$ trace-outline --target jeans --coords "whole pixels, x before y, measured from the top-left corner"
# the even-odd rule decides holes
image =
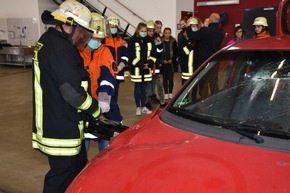
[[[85,143],[86,151],[88,151],[90,145],[90,141],[92,140],[98,142],[99,152],[100,150],[100,152],[108,146],[110,142],[109,140],[105,140],[98,138],[94,139],[85,139]]]
[[[145,106],[146,94],[146,86],[147,82],[141,82],[139,83],[135,83],[134,91],[134,95],[136,106],[137,107],[143,107]]]

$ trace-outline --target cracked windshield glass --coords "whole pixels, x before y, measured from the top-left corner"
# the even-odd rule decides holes
[[[172,108],[176,109],[190,116],[201,117],[214,123],[223,125],[228,124],[243,124],[269,127],[271,131],[274,131],[289,135],[290,119],[290,56],[290,52],[282,51],[237,51],[233,50],[231,51],[222,52],[211,60],[201,72],[188,85],[174,102]]]

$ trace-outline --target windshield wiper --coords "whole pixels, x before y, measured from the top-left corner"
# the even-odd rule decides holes
[[[188,111],[182,108],[174,107],[170,106],[169,111],[184,118],[185,118],[210,125],[219,126],[226,129],[231,130],[241,135],[253,140],[257,143],[259,144],[264,142],[264,140],[262,136],[267,136],[284,139],[290,139],[290,134],[286,132],[281,131],[280,126],[280,125],[272,123],[264,122],[263,121],[263,125],[260,120],[251,120],[240,123],[233,123],[221,122],[210,117],[206,116],[190,111]],[[271,129],[273,128],[278,128],[276,129]]]
[[[203,116],[199,114],[187,111],[184,109],[176,107],[170,107],[169,110],[170,111],[173,113],[185,118],[193,120],[191,119],[193,119],[199,122],[200,122],[216,126],[220,126],[220,127],[228,129],[236,132],[243,136],[248,137],[248,138],[253,140],[257,143],[263,143],[264,141],[265,140],[261,137],[255,134],[250,133],[243,131],[242,130],[239,125],[239,129],[236,128],[237,126],[230,125],[224,124],[218,121],[216,121],[211,118]]]
[[[249,122],[237,123],[227,123],[222,125],[222,127],[232,130],[251,139],[255,140],[256,143],[263,143],[264,141],[264,139],[260,136],[266,136],[285,139],[290,139],[290,135],[288,133],[281,131],[277,129],[271,129],[274,128],[280,128],[280,126],[277,127],[277,124],[270,123],[263,123],[265,124],[259,123],[255,123],[252,121],[247,121]]]

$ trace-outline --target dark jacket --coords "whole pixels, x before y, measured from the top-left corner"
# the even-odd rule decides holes
[[[35,47],[33,59],[33,100],[34,104],[33,127],[33,148],[38,149],[46,154],[54,156],[73,156],[79,153],[82,141],[84,139],[83,132],[83,121],[87,115],[92,114],[99,109],[97,101],[90,96],[80,84],[85,83],[88,85],[88,75],[83,66],[83,61],[77,50],[70,41],[68,34],[61,33],[54,28],[50,28],[40,38]]]
[[[127,48],[124,43],[124,41],[121,37],[117,36],[112,36],[114,37],[106,37],[104,40],[104,42],[105,46],[109,48],[113,57],[115,61],[117,66],[122,62],[125,64],[129,63],[128,62],[128,52]],[[116,80],[119,82],[124,82],[124,69],[122,69],[116,76]]]
[[[160,35],[158,33],[154,33],[154,36],[153,37],[156,49],[156,60],[155,64],[153,68],[154,71],[152,72],[155,74],[160,74],[160,70],[162,65],[163,56],[164,52],[163,48],[163,44],[162,44]],[[156,38],[160,38],[160,44],[158,43],[157,42]]]
[[[193,73],[194,72],[195,54],[196,45],[191,42],[196,42],[192,40],[189,40],[185,33],[183,32],[186,30],[183,30],[179,33],[178,38],[179,38],[178,45],[178,52],[179,54],[178,59],[181,69],[182,75],[182,79],[187,80]]]
[[[154,44],[154,42],[152,38],[148,36],[141,38],[135,34],[129,39],[128,46],[129,58],[129,62],[131,73],[131,81],[136,82],[147,82],[152,80],[152,74],[151,70],[153,66],[153,65],[156,61],[156,48]],[[144,64],[148,64],[149,69],[144,69]]]
[[[190,41],[191,41],[193,40],[197,42],[197,62],[199,67],[204,61],[221,48],[221,45],[223,41],[225,35],[223,29],[221,29],[218,23],[212,23],[207,27],[203,27],[198,30],[199,31],[193,32],[191,28],[191,27],[186,28],[186,32]]]

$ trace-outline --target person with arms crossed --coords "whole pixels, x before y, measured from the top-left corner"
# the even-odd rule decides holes
[[[152,38],[147,35],[147,26],[144,22],[140,22],[137,27],[134,35],[129,39],[128,46],[129,58],[129,62],[131,73],[131,81],[134,82],[134,97],[136,105],[136,115],[139,116],[143,113],[144,114],[148,114],[153,113],[145,106],[146,94],[146,83],[152,81],[152,70],[153,65],[156,61],[156,50],[154,42]]]

